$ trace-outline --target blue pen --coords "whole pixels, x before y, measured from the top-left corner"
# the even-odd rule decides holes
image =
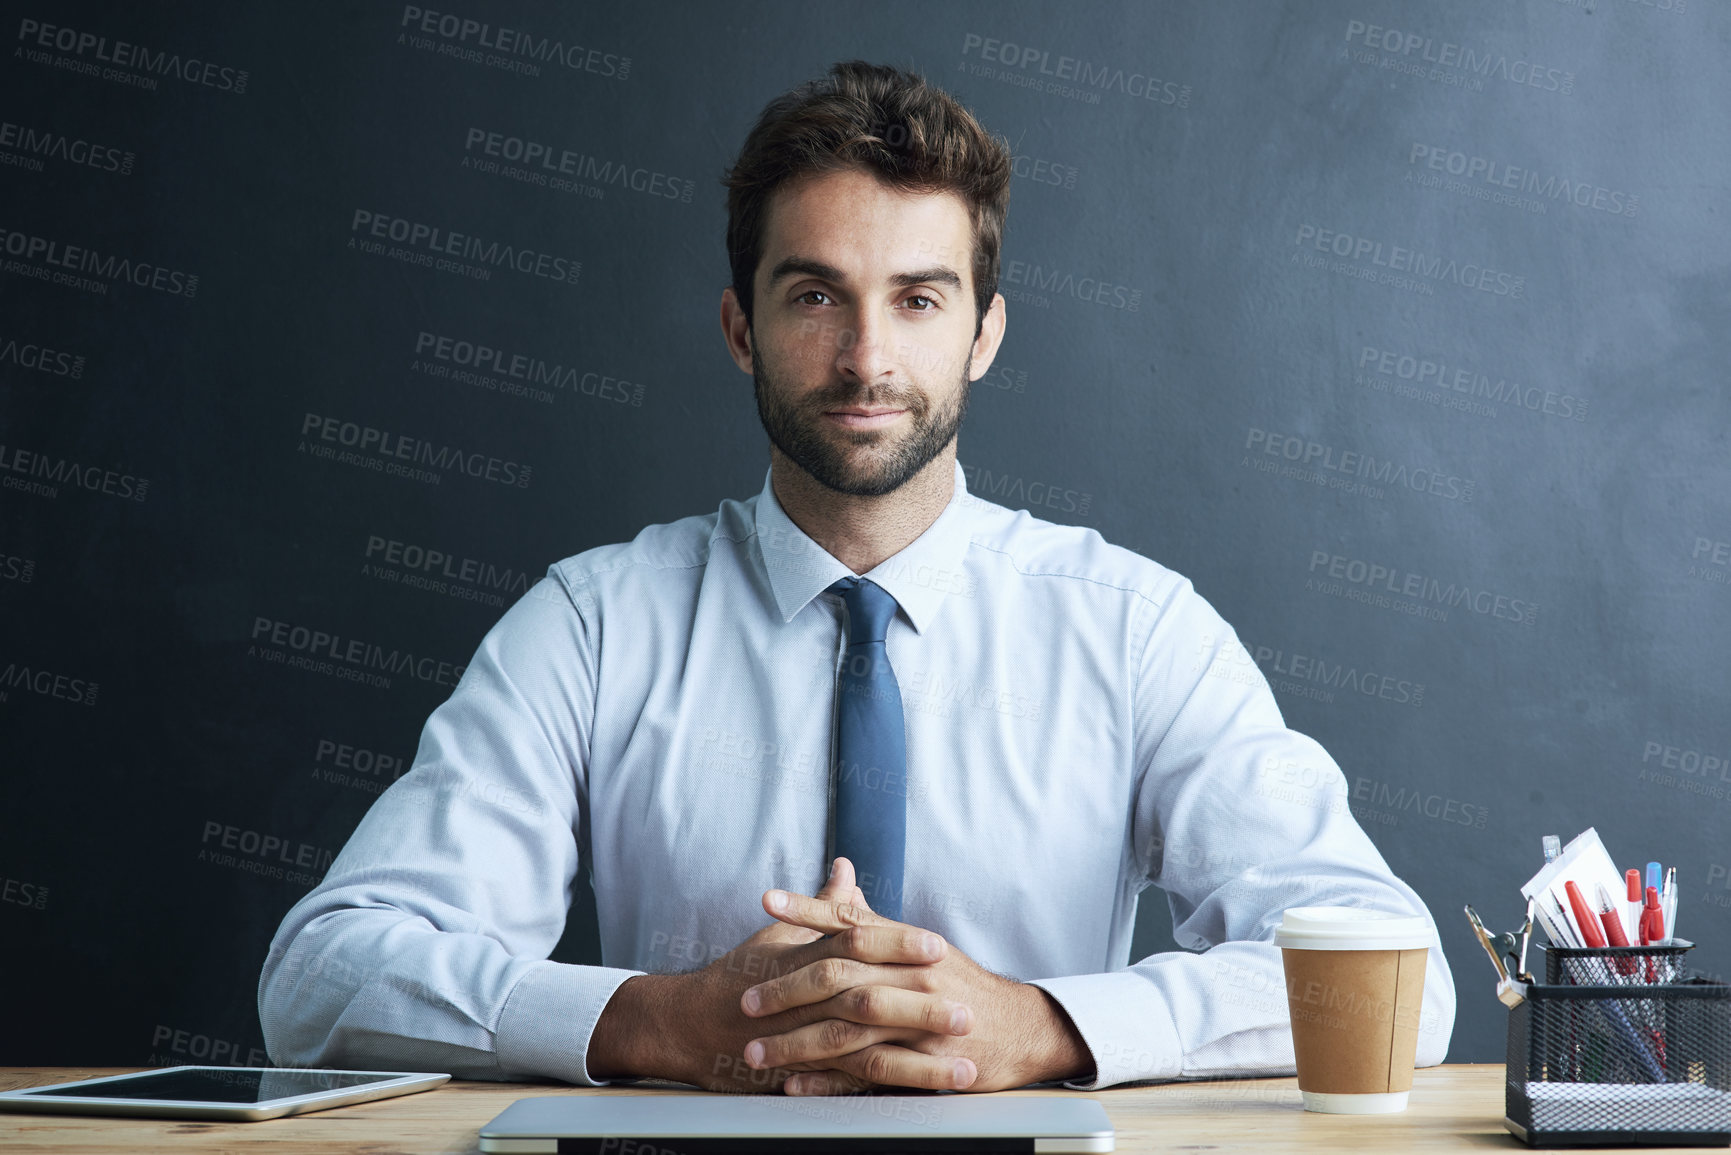
[[[1650,1079],[1656,1083],[1667,1083],[1664,1070],[1631,1022],[1617,999],[1606,999],[1602,1001],[1595,1000],[1588,1005],[1596,1006],[1605,1013],[1621,1037],[1628,1055],[1636,1060]]]
[[[1646,865],[1646,886],[1653,887],[1657,889],[1662,887],[1660,862],[1652,861]]]

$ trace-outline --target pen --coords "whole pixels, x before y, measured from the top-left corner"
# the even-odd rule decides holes
[[[1559,835],[1546,835],[1541,837],[1545,863],[1549,863],[1560,857],[1562,848]]]
[[[1598,1008],[1621,1036],[1629,1053],[1639,1062],[1650,1079],[1656,1083],[1665,1083],[1666,1079],[1662,1062],[1655,1059],[1654,1053],[1644,1042],[1622,1007],[1620,999],[1607,999],[1589,1004]]]
[[[1588,948],[1596,949],[1606,947],[1606,941],[1598,923],[1578,884],[1574,880],[1565,882],[1565,890],[1569,898],[1577,927]]]
[[[1521,932],[1521,947],[1516,978],[1530,983],[1531,975],[1527,968],[1527,958],[1533,923],[1535,908],[1535,898],[1528,898],[1526,913],[1526,919]]]
[[[1641,874],[1638,869],[1631,868],[1625,873],[1629,917],[1626,931],[1638,938],[1643,908],[1643,891],[1641,883]]]
[[[1609,945],[1613,947],[1626,947],[1630,945],[1624,929],[1621,915],[1617,910],[1606,887],[1601,882],[1597,885],[1598,913]],[[1625,956],[1619,956],[1611,960],[1614,971],[1621,976],[1635,973],[1635,959]]]
[[[1657,888],[1647,887],[1641,929],[1641,946],[1658,944],[1664,937],[1663,915],[1659,905]],[[1658,982],[1657,963],[1654,955],[1648,953],[1645,957],[1644,981],[1650,984]]]
[[[1570,919],[1564,904],[1552,889],[1546,896],[1550,904],[1549,911],[1551,918],[1561,933],[1556,945],[1567,948],[1578,949],[1584,945]]]
[[[1550,943],[1554,947],[1566,947],[1571,944],[1560,928],[1553,912],[1548,894],[1537,895],[1537,915]]]
[[[1664,887],[1661,892],[1661,910],[1663,915],[1667,942],[1675,942],[1677,937],[1675,924],[1678,898],[1676,882],[1676,867],[1667,868]]]
[[[1648,921],[1648,936],[1641,945],[1657,944],[1664,938],[1661,909],[1655,898],[1649,896],[1644,903],[1643,919]],[[1643,894],[1654,896],[1662,885],[1660,863],[1651,860],[1646,866],[1646,889]],[[1654,959],[1648,955],[1646,971],[1648,982],[1656,981]]]

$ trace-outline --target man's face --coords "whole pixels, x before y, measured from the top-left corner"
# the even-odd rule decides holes
[[[867,173],[852,170],[803,179],[777,192],[767,215],[763,253],[756,275],[749,352],[760,418],[775,447],[824,486],[842,493],[874,497],[898,489],[952,443],[965,413],[969,382],[989,367],[1001,321],[976,341],[976,316],[971,271],[972,232],[966,204],[954,193],[910,194],[891,189]],[[984,363],[974,372],[976,353],[984,353]]]

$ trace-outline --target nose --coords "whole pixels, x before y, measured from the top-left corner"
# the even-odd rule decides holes
[[[895,352],[891,345],[888,320],[878,309],[862,305],[855,308],[838,344],[835,366],[843,375],[869,385],[892,380],[896,369]]]

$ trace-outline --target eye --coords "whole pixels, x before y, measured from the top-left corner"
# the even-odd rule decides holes
[[[800,304],[815,305],[833,303],[826,293],[817,289],[809,289],[798,296],[795,301]],[[822,298],[820,300],[814,298]]]
[[[910,307],[912,311],[934,311],[939,307],[937,301],[929,296],[917,295],[907,299],[904,304]]]

